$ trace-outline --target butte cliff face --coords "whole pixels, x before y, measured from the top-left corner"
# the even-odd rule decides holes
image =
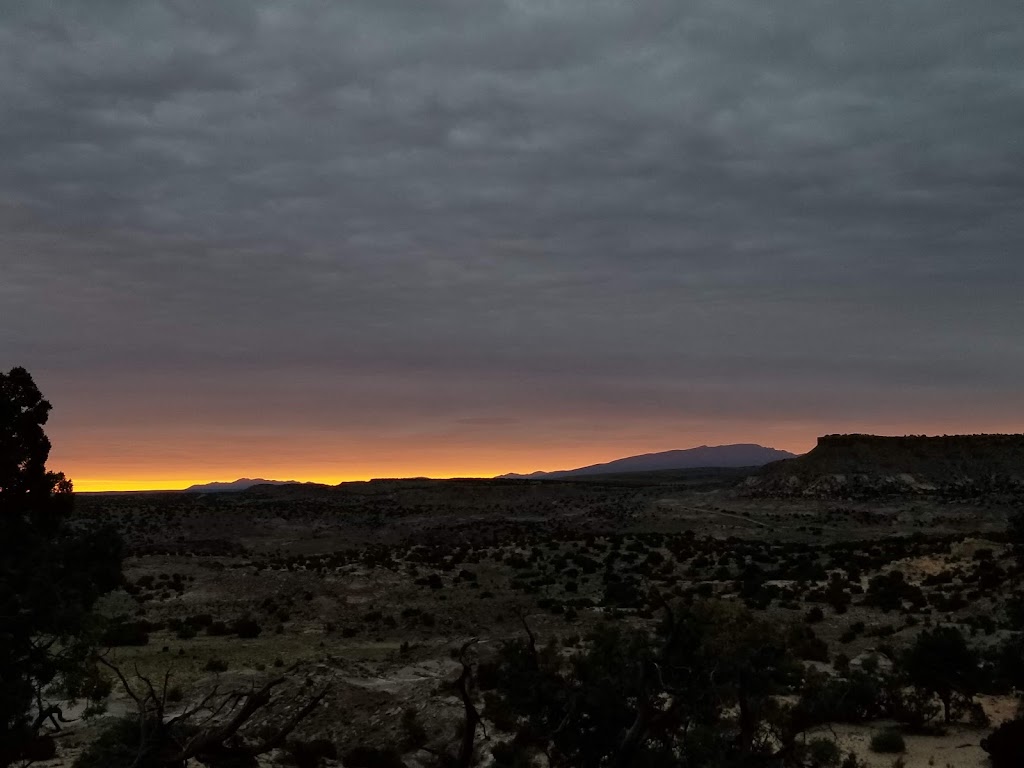
[[[743,487],[745,493],[756,496],[860,497],[912,494],[963,497],[996,492],[1024,493],[1024,435],[982,435],[886,437],[854,434],[822,436],[814,449],[803,456],[766,465],[761,472],[747,480]]]

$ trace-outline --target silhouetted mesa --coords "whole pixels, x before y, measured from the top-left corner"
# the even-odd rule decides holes
[[[199,484],[191,486],[185,489],[185,492],[205,493],[216,492],[232,492],[243,491],[259,485],[295,485],[300,483],[294,480],[283,481],[262,479],[241,478],[231,482],[213,482],[205,484]]]
[[[546,472],[540,471],[525,475],[512,473],[500,476],[500,479],[518,478],[549,479],[578,476],[628,473],[678,469],[760,467],[770,462],[793,458],[797,454],[753,444],[734,444],[719,446],[702,446],[690,449],[676,450],[638,455],[575,469]]]
[[[932,494],[958,497],[1005,491],[1018,492],[1024,488],[1024,435],[967,435],[932,437],[921,436],[891,437],[853,434],[849,435],[830,435],[819,438],[816,448],[800,457],[766,465],[759,474],[747,480],[743,488],[749,495],[762,496],[863,497],[898,494]]]

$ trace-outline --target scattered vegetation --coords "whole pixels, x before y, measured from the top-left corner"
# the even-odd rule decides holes
[[[29,556],[12,551],[2,565],[35,595],[52,594],[52,581],[69,590],[51,618],[64,623],[53,667],[17,678],[30,684],[6,691],[5,764],[52,755],[61,713],[48,705],[57,695],[87,698],[94,713],[113,686],[137,710],[129,717],[86,721],[93,737],[77,766],[179,766],[184,759],[214,767],[251,766],[262,748],[289,764],[313,767],[340,758],[344,765],[467,768],[493,760],[496,766],[749,766],[859,768],[863,762],[843,745],[843,727],[877,728],[871,750],[902,756],[905,734],[970,733],[996,767],[1021,764],[1020,720],[990,722],[979,695],[1007,697],[1024,688],[1024,517],[1006,517],[1020,502],[1012,489],[960,498],[768,500],[743,494],[738,473],[567,481],[383,481],[330,488],[258,488],[238,494],[161,494],[79,498],[74,509],[59,481],[30,504],[60,506],[59,525],[29,540],[32,559],[67,551],[63,565],[29,571]],[[117,543],[99,523],[122,530],[129,566],[122,577]],[[26,620],[22,632],[29,642],[58,635]],[[5,514],[26,500],[0,487]]]
[[[906,749],[905,741],[902,735],[898,730],[886,729],[874,734],[871,739],[870,747],[873,752],[885,754],[898,753],[903,753]]]

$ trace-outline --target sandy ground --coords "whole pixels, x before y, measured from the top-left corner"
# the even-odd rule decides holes
[[[844,725],[836,726],[832,731],[845,754],[853,749],[869,768],[891,768],[899,756],[903,758],[905,768],[989,768],[990,764],[986,753],[980,748],[980,741],[990,732],[991,728],[976,729],[963,726],[951,726],[945,736],[905,735],[906,751],[903,755],[877,754],[870,751],[870,742],[873,734],[895,724],[879,722],[861,726]],[[977,696],[994,726],[1013,718],[1016,712],[1017,700],[1011,697]]]

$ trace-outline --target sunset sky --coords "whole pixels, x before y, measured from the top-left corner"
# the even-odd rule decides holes
[[[643,452],[747,441],[802,453],[823,433],[1024,432],[1024,37],[1019,0],[984,2],[789,0],[440,0],[61,2],[0,3],[0,368],[26,366],[52,405],[52,463],[84,490],[175,487],[245,476],[334,482],[380,476],[466,476],[573,467]]]

